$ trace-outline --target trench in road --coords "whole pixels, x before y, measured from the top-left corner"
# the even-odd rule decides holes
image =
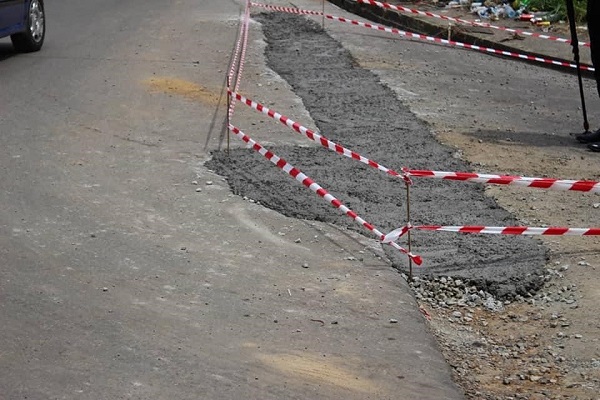
[[[303,17],[279,13],[264,13],[253,17],[261,22],[267,43],[266,54],[268,66],[286,80],[300,98],[325,137],[397,171],[403,167],[449,171],[469,171],[469,165],[453,156],[452,150],[436,141],[428,125],[411,113],[390,88],[385,85],[370,71],[359,67],[348,51],[321,29],[319,25]],[[460,277],[501,298],[510,298],[539,288],[547,251],[537,239],[520,236],[462,235],[419,231],[413,234],[413,251],[424,256],[424,267],[414,270],[418,274]],[[387,232],[405,224],[406,190],[403,182],[366,166],[322,148],[276,146],[269,149],[301,170],[382,232]],[[365,233],[359,226],[253,151],[248,149],[233,149],[229,158],[223,151],[216,151],[206,166],[226,177],[234,193],[253,199],[287,216],[311,220],[323,221]],[[484,195],[483,186],[436,180],[417,180],[411,189],[411,219],[413,224],[510,226],[518,224],[514,216],[497,205],[495,201]],[[396,268],[407,269],[407,258],[385,245],[386,252]],[[242,125],[241,129],[252,137],[252,130]]]

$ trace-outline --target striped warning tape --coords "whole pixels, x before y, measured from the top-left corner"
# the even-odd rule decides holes
[[[242,74],[245,62],[248,38],[248,34],[250,15],[250,1],[246,0],[243,20],[240,26],[240,30],[236,47],[234,58],[233,58],[228,77],[228,90],[238,91],[241,83]],[[230,103],[228,111],[228,115],[230,119],[233,115],[236,103],[234,99]],[[233,88],[231,86],[235,74],[237,69],[237,75],[235,84]]]
[[[321,197],[326,201],[352,219],[361,226],[374,234],[381,240],[386,236],[371,224],[363,219],[347,207],[340,201],[306,175],[285,160],[279,157],[252,139],[238,128],[229,123],[229,130],[272,163]],[[422,265],[422,258],[410,252],[394,242],[387,242],[392,246],[405,254],[418,265]]]
[[[298,8],[292,7],[285,7],[266,4],[251,2],[251,5],[255,7],[259,7],[281,12],[298,14],[307,15],[313,15],[320,16],[324,13],[319,11],[303,10]]]
[[[243,41],[244,31],[245,25],[244,21],[241,21],[237,40],[234,54],[232,58],[230,68],[227,79],[227,89],[232,90],[231,84],[232,84],[235,78],[236,71],[239,71],[238,65],[241,52],[241,48]],[[233,113],[234,104],[230,103],[228,111],[229,117],[230,119]],[[245,10],[244,13],[245,16]]]
[[[600,228],[579,228],[557,227],[527,227],[519,226],[503,227],[481,226],[450,226],[428,225],[413,226],[409,225],[404,227],[396,229],[386,234],[382,240],[383,244],[393,242],[408,232],[413,229],[429,231],[438,231],[477,234],[523,235],[531,236],[535,235],[558,236],[596,236],[600,235]]]
[[[395,28],[391,28],[369,23],[364,23],[356,20],[352,20],[341,17],[325,14],[324,17],[330,20],[341,22],[398,35],[424,41],[432,42],[453,47],[458,47],[477,51],[489,54],[494,54],[526,60],[541,63],[576,69],[577,65],[573,63],[539,57],[532,55],[497,49],[444,39],[424,35],[400,30]],[[293,11],[283,11],[286,12],[292,12],[297,14],[316,15],[324,15],[320,12],[294,9],[288,9]],[[579,66],[581,70],[594,71],[594,67],[583,64]],[[253,5],[271,9],[275,6],[256,3],[252,3]]]
[[[236,99],[253,109],[262,113],[278,121],[299,133],[303,134],[308,138],[320,144],[324,147],[350,158],[354,159],[393,176],[402,177],[408,180],[406,174],[399,173],[361,155],[342,146],[307,128],[287,117],[274,111],[263,105],[247,98],[237,93],[231,93],[232,98]]]
[[[467,20],[445,16],[429,12],[412,9],[406,7],[393,5],[388,3],[384,3],[372,0],[355,0],[359,3],[368,4],[382,8],[391,9],[402,12],[415,14],[428,17],[436,18],[453,22],[475,26],[483,27],[510,32],[513,33],[544,39],[570,44],[571,40],[564,38],[553,36],[522,30],[499,26],[481,22]],[[579,46],[590,46],[590,42],[579,42]]]
[[[552,190],[577,191],[596,193],[600,193],[600,182],[584,180],[561,180],[557,179],[528,177],[501,175],[471,173],[465,172],[448,172],[424,170],[417,170],[403,169],[403,171],[412,177],[425,177],[443,179],[448,180],[472,182],[488,184],[510,185]]]
[[[507,227],[468,226],[467,226],[415,226],[413,229],[433,231],[440,231],[464,233],[489,234],[514,235],[550,235],[554,236],[558,235],[573,236],[593,236],[600,235],[600,228],[581,228],[551,227],[546,228],[538,227],[523,227],[519,226]]]
[[[428,170],[416,170],[403,168],[401,173],[382,165],[340,145],[309,129],[289,118],[265,106],[237,93],[231,93],[232,97],[253,109],[262,113],[302,134],[326,148],[375,168],[392,176],[401,177],[406,180],[412,177],[434,178],[485,184],[508,185],[550,190],[577,191],[596,193],[600,193],[600,182],[583,180],[570,180],[502,175],[484,174],[464,172],[448,172]]]
[[[238,64],[239,57],[241,52],[241,47],[243,40],[244,29],[245,27],[244,21],[241,21],[239,28],[238,36],[237,38],[234,55],[233,55],[228,75],[228,82],[233,82]]]

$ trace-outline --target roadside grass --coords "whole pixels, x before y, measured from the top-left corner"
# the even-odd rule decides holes
[[[567,15],[566,0],[529,0],[528,2],[523,0],[516,0],[522,3],[528,3],[528,9],[532,11],[547,11],[557,16],[561,20],[567,20]],[[582,24],[586,22],[586,0],[573,0],[575,12],[575,22],[578,24]],[[587,0],[590,1],[597,1],[595,0]]]

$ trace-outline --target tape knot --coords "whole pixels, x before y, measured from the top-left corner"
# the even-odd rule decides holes
[[[408,168],[406,167],[402,167],[401,172],[402,170],[402,177],[404,181],[407,185],[412,185],[413,183],[412,178],[411,180],[411,175]]]
[[[382,243],[387,243],[394,242],[404,235],[410,230],[414,228],[413,227],[409,222],[406,226],[399,228],[396,229],[392,231],[385,235],[382,239]]]

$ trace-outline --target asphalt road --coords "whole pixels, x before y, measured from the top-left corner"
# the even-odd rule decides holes
[[[238,29],[239,2],[133,0],[129,1],[65,0],[46,4],[48,31],[43,51],[35,54],[14,54],[8,40],[0,41],[0,373],[0,399],[108,399],[373,398],[462,398],[403,280],[382,258],[381,250],[373,242],[328,225],[290,219],[231,194],[226,182],[203,166],[211,151],[224,145],[219,133],[222,111],[216,112],[224,77]],[[255,36],[247,68],[248,88],[266,90],[259,36]],[[278,82],[278,104],[302,112],[301,102],[284,83]],[[258,137],[267,137],[268,129],[257,129]]]

